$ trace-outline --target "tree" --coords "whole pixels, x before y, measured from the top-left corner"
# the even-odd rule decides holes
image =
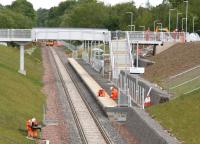
[[[47,22],[48,16],[49,11],[46,9],[38,9],[37,12],[37,16],[36,14],[37,18],[37,26],[39,27],[43,27],[47,26]]]
[[[62,18],[63,18],[63,20],[61,24],[61,26],[76,27],[84,27],[89,28],[87,27],[94,28],[105,28],[104,23],[107,16],[106,9],[103,3],[90,2],[81,2],[75,7],[74,8],[70,13],[66,13]]]
[[[127,26],[131,24],[130,22],[131,18],[131,15],[126,13],[128,12],[132,12],[133,14],[133,24],[135,24],[135,22],[137,15],[137,10],[135,6],[133,5],[135,4],[129,3],[121,3],[123,4],[118,4],[112,7],[112,11],[110,16],[111,18],[113,14],[118,20],[118,25],[120,26],[118,26],[120,30],[129,30],[131,29]]]
[[[29,2],[28,2],[25,0],[17,0],[13,2],[10,7],[13,11],[20,13],[25,16],[29,17],[30,19],[34,21],[36,16],[35,12],[33,8],[33,5]]]
[[[29,20],[28,17],[26,17],[19,13],[16,13],[12,11],[9,9],[8,9],[4,8],[6,9],[1,9],[0,12],[0,20],[1,18],[0,24],[0,28],[31,28],[32,26],[32,21]]]

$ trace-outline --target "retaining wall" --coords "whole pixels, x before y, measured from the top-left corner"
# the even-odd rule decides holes
[[[126,123],[126,127],[130,129],[128,130],[131,131],[137,138],[140,144],[180,144],[180,142],[174,137],[170,136],[170,134],[165,130],[154,120],[143,110],[139,108],[135,107],[133,107],[131,111],[128,114],[128,118],[129,122]]]

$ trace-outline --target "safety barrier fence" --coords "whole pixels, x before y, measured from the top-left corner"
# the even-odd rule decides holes
[[[119,93],[127,94],[126,97],[130,97],[130,101],[142,108],[144,109],[145,107],[146,100],[149,96],[149,104],[151,105],[161,103],[169,100],[169,94],[165,91],[163,91],[158,88],[153,84],[143,79],[137,75],[135,75],[129,74],[129,71],[121,71],[119,76],[118,85],[120,91],[122,91]],[[127,104],[130,104],[130,106],[133,105],[128,102],[127,100]],[[124,97],[123,94],[122,96]]]

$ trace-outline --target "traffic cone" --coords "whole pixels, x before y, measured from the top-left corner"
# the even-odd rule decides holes
[[[150,106],[152,105],[150,96],[149,95],[147,96],[146,97],[144,101],[144,105],[145,107]]]

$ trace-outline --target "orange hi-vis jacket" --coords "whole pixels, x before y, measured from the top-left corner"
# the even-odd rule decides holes
[[[116,88],[112,88],[111,97],[113,100],[119,99],[118,98],[118,90]]]
[[[105,90],[104,89],[100,89],[98,92],[98,96],[103,97],[105,96]]]
[[[26,123],[26,127],[29,138],[30,137],[36,138],[38,135],[37,129],[32,128],[32,127],[34,124],[37,125],[39,123],[35,122],[33,123],[31,119],[29,120],[27,120]]]

